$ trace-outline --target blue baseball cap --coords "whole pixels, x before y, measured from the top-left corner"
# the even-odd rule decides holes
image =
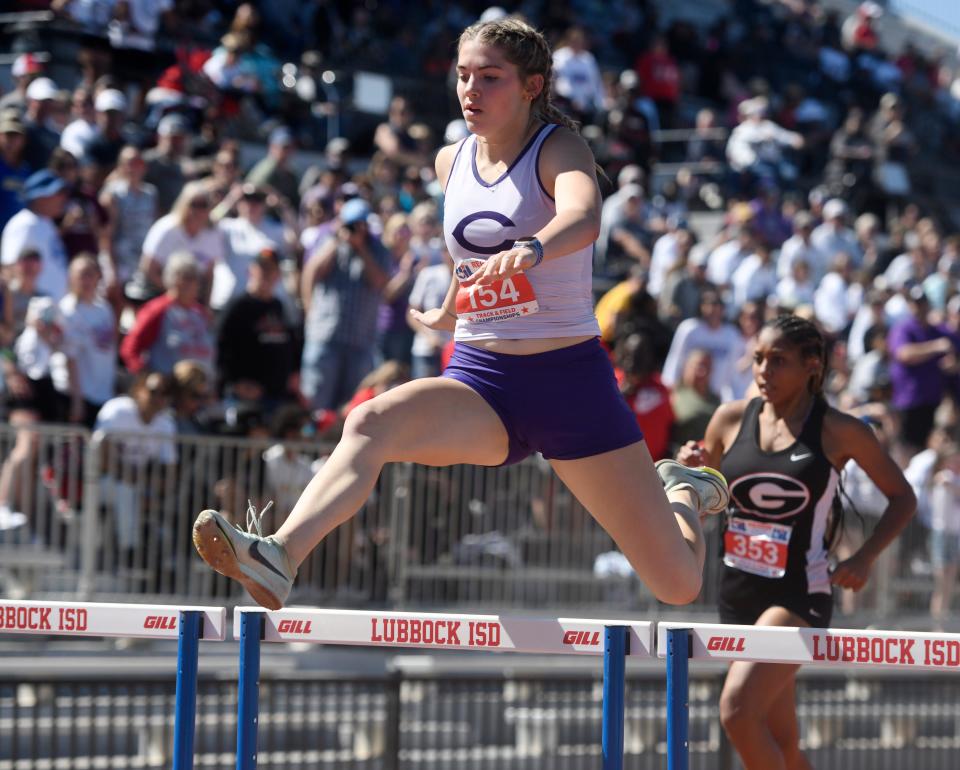
[[[365,221],[371,212],[370,208],[366,201],[360,198],[352,198],[344,203],[341,208],[339,214],[339,218],[344,225],[350,225],[360,221]]]
[[[42,170],[34,173],[25,180],[21,193],[22,200],[27,202],[55,195],[65,189],[66,185],[63,179],[51,171],[47,170]]]
[[[292,145],[294,142],[294,138],[292,133],[288,127],[280,126],[271,131],[268,141],[270,145]]]

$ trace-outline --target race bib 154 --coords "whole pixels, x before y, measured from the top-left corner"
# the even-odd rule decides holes
[[[527,277],[522,272],[500,281],[496,281],[488,285],[479,285],[459,286],[456,298],[456,311],[459,318],[475,323],[485,323],[494,322],[531,315],[540,309],[533,289]],[[457,265],[456,272],[458,279],[462,281],[484,265],[484,261],[479,259],[466,259]]]

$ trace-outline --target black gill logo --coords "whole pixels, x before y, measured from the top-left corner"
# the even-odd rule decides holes
[[[783,519],[795,515],[809,503],[811,495],[807,486],[796,479],[785,475],[770,472],[749,474],[738,478],[730,485],[730,496],[735,507],[741,511],[767,519]]]

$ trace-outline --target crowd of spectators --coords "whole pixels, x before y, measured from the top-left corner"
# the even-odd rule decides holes
[[[255,431],[333,437],[350,407],[397,382],[441,372],[449,337],[411,324],[407,309],[438,306],[451,276],[442,236],[442,195],[431,165],[435,148],[466,136],[446,94],[438,124],[435,105],[449,83],[458,29],[505,11],[465,2],[445,4],[443,14],[386,2],[375,12],[348,3],[87,2],[56,0],[24,4],[51,10],[84,40],[74,81],[53,81],[54,61],[40,50],[21,53],[12,64],[13,88],[0,99],[0,336],[5,412],[13,426],[49,421],[163,432],[251,434]],[[960,228],[925,184],[924,166],[960,168],[960,66],[946,51],[886,50],[876,24],[883,10],[866,1],[846,20],[813,0],[730,0],[729,12],[701,28],[681,18],[661,24],[656,2],[522,4],[520,10],[554,40],[557,105],[577,119],[604,172],[603,224],[596,250],[597,315],[627,397],[657,458],[700,434],[718,402],[744,396],[751,382],[752,347],[763,319],[785,310],[817,320],[832,341],[827,398],[871,422],[928,494],[926,523],[950,536],[932,551],[940,575],[960,561],[960,520],[943,514],[946,494],[960,496],[953,430],[960,362]],[[395,96],[376,127],[335,121],[319,72],[350,65],[412,79],[419,90]],[[30,441],[23,439],[0,469],[0,512],[17,507],[16,469],[30,461]],[[851,497],[871,499],[851,478]],[[720,227],[694,226],[708,213]],[[930,441],[946,425],[947,439]]]

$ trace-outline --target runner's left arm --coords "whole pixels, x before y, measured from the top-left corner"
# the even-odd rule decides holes
[[[904,529],[916,511],[916,497],[898,465],[882,447],[870,427],[854,417],[831,410],[824,422],[824,446],[834,467],[842,468],[850,458],[855,461],[886,497],[888,504],[872,533],[858,550],[849,558],[838,564],[831,577],[832,584],[858,591],[866,584],[873,563],[880,554]],[[831,456],[830,447],[838,447],[837,457]]]

